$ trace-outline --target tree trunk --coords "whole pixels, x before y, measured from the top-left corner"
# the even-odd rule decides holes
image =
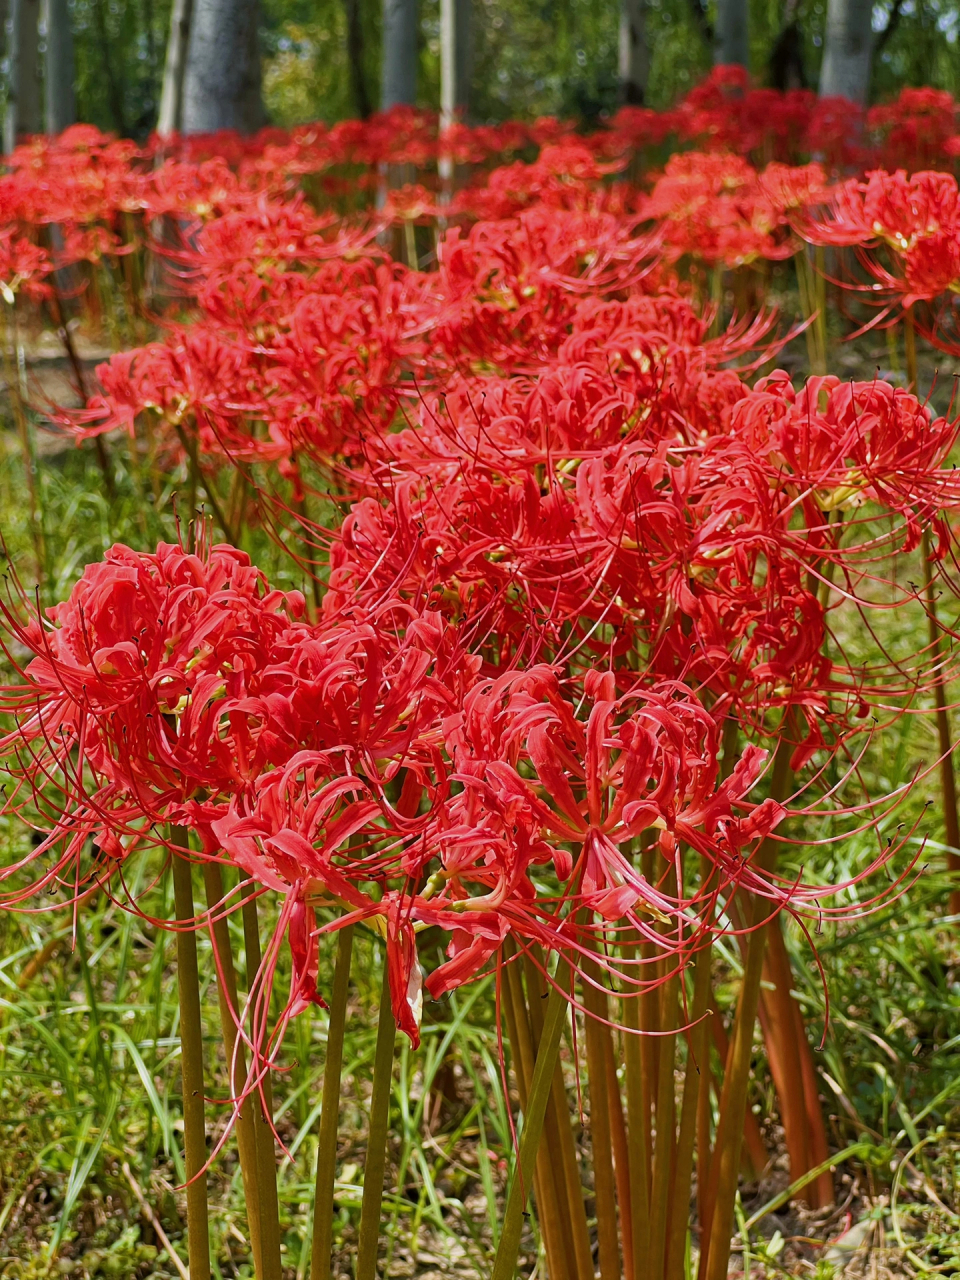
[[[182,131],[186,134],[211,133],[222,129],[251,134],[264,124],[264,112],[261,96],[261,70],[258,32],[259,20],[259,0],[195,0],[189,36],[188,53],[183,86]]]
[[[193,10],[193,0],[174,0],[171,15],[171,23],[167,46],[157,124],[157,134],[163,138],[182,130],[184,84]]]
[[[10,10],[9,69],[8,92],[4,128],[4,148],[6,153],[11,152],[19,140],[41,131],[41,105],[39,71],[39,47],[38,25],[40,14],[40,0],[11,0]]]
[[[828,0],[824,55],[821,70],[819,92],[821,97],[843,96],[860,105],[866,104],[869,92],[873,46],[872,18],[873,6],[872,0]]]
[[[621,0],[619,39],[619,73],[621,100],[625,105],[642,105],[645,100],[650,61],[645,28],[645,0]]]
[[[383,0],[383,47],[381,109],[386,110],[395,105],[414,105],[416,98],[417,60],[417,0]]]
[[[771,52],[769,64],[769,80],[771,87],[783,91],[807,88],[806,75],[803,52],[803,36],[796,19],[785,26],[778,35]]]
[[[372,109],[365,73],[364,38],[361,16],[360,0],[345,0],[346,16],[346,35],[347,55],[354,108],[359,118],[367,119],[371,113]]]
[[[448,126],[456,118],[463,120],[466,116],[469,106],[472,53],[471,26],[471,0],[441,0],[440,9],[441,37],[441,128]]]
[[[107,0],[93,0],[92,7],[108,99],[114,127],[120,134],[126,136],[128,132],[126,123],[123,85],[115,70],[110,44],[110,38],[107,20]]]
[[[43,0],[44,23],[46,30],[45,80],[46,118],[46,133],[56,135],[76,122],[74,45],[70,13],[66,0]]]
[[[455,66],[456,70],[455,79],[454,105],[460,119],[466,121],[469,115],[473,66],[473,27],[472,0],[455,0]]]
[[[746,0],[717,0],[716,16],[714,56],[714,65],[738,65],[749,68],[748,17],[748,10]]]

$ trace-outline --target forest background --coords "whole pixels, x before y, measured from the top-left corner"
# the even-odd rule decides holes
[[[461,22],[469,21],[469,55],[460,97],[471,120],[482,124],[553,114],[592,126],[614,112],[624,96],[622,55],[624,15],[615,0],[461,0]],[[52,0],[41,9],[39,0],[3,0],[0,11],[5,26],[4,97],[10,99],[16,62],[15,33],[39,25],[38,43],[23,54],[38,79],[32,106],[24,92],[18,134],[41,130],[44,124],[42,77],[50,34],[69,20],[75,99],[59,111],[109,131],[143,140],[157,124],[171,16],[171,0]],[[643,29],[642,84],[631,92],[656,109],[667,107],[703,77],[713,61],[746,62],[757,83],[783,88],[818,87],[828,27],[827,0],[742,0],[721,7],[698,0],[643,0],[628,7]],[[382,103],[381,57],[384,10],[381,0],[262,0],[258,15],[265,120],[282,128],[313,119],[331,121],[376,110]],[[960,94],[960,5],[953,0],[901,0],[873,4],[835,5],[872,45],[871,100],[889,99],[903,86],[927,85]],[[440,108],[441,0],[422,0],[397,15],[415,27],[417,72],[415,106]],[[723,46],[723,27],[732,20],[747,32],[741,46]]]

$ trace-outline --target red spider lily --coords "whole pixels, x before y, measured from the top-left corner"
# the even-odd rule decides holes
[[[316,556],[318,620],[306,621],[300,596],[276,594],[237,551],[162,547],[151,557],[116,548],[44,622],[6,627],[33,658],[5,699],[16,720],[3,744],[17,788],[9,802],[48,834],[6,877],[6,901],[23,907],[39,886],[80,894],[122,876],[132,849],[168,846],[160,824],[188,827],[200,860],[232,862],[245,876],[238,896],[275,895],[280,914],[243,1032],[260,1063],[245,1086],[252,1090],[273,1062],[289,1020],[317,1003],[318,933],[362,920],[384,936],[394,1020],[416,1042],[423,992],[417,936],[429,927],[447,936],[447,958],[425,980],[434,998],[476,976],[498,955],[562,953],[597,989],[595,963],[631,998],[678,978],[723,928],[752,936],[781,910],[813,915],[827,892],[775,872],[772,841],[786,812],[787,762],[820,800],[806,810],[866,830],[878,820],[874,796],[851,803],[874,707],[888,718],[954,673],[955,659],[933,639],[921,652],[864,664],[848,654],[841,610],[881,608],[891,554],[912,553],[930,530],[929,576],[954,552],[948,517],[960,494],[947,466],[956,426],[885,384],[814,378],[797,391],[779,371],[750,388],[745,376],[775,349],[773,316],[761,310],[726,329],[698,308],[669,264],[685,256],[720,268],[796,254],[799,234],[854,243],[876,262],[876,294],[912,302],[952,287],[937,248],[954,234],[956,185],[926,173],[828,186],[831,164],[789,165],[838,106],[752,90],[741,73],[720,72],[668,117],[639,117],[585,140],[557,120],[485,134],[460,128],[441,139],[435,117],[405,109],[363,124],[200,140],[134,154],[97,137],[25,150],[9,185],[9,253],[34,256],[43,186],[66,179],[55,209],[65,253],[29,269],[136,251],[163,253],[181,314],[154,342],[101,368],[101,395],[71,421],[80,435],[157,419],[164,459],[185,449],[192,465],[274,463],[299,501],[304,472],[333,476],[347,514],[334,530],[301,524]],[[459,218],[438,235],[435,271],[394,264],[375,238],[391,219],[427,220]],[[671,133],[704,148],[672,160],[645,196],[623,181],[628,129],[651,147]],[[441,207],[435,165],[441,154],[492,166],[524,145],[524,163],[500,164]],[[280,948],[289,942],[293,974],[285,1012],[271,1031],[267,1016]],[[377,165],[411,164],[414,180],[372,212]],[[777,742],[775,799],[766,795],[764,744]],[[895,845],[852,873],[856,884],[899,850]],[[97,178],[81,191],[83,147]],[[352,165],[374,166],[349,195]],[[916,601],[922,588],[898,585],[896,600]],[[318,927],[317,907],[343,913]]]
[[[904,87],[895,102],[875,105],[867,112],[867,127],[874,133],[880,135],[880,150],[884,167],[891,170],[903,167],[918,170],[946,167],[950,153],[949,142],[957,133],[957,107],[952,95],[942,90]]]
[[[462,353],[510,368],[522,367],[555,350],[565,333],[578,297],[635,287],[653,270],[656,240],[634,235],[614,215],[570,213],[535,208],[503,222],[479,223],[462,239],[458,227],[450,230],[440,247],[439,287],[449,306],[436,328],[436,339],[456,360]]]
[[[783,888],[754,881],[740,850],[767,832],[782,812],[772,804],[736,819],[731,808],[756,781],[764,756],[752,747],[726,783],[718,782],[715,720],[680,685],[617,696],[615,678],[588,675],[582,691],[564,692],[550,666],[477,682],[478,664],[439,617],[389,607],[380,625],[346,617],[315,628],[297,620],[303,600],[271,592],[241,554],[222,547],[191,557],[178,547],[161,547],[153,557],[118,549],[83,577],[69,602],[50,611],[51,629],[17,628],[17,639],[36,654],[7,703],[20,721],[4,745],[28,788],[10,801],[21,808],[53,787],[68,797],[53,831],[30,856],[42,865],[35,885],[13,888],[8,900],[19,903],[42,886],[71,882],[79,893],[81,847],[92,834],[109,861],[86,874],[100,883],[155,823],[174,822],[196,828],[210,857],[219,846],[260,884],[289,898],[280,929],[293,928],[294,983],[288,1017],[314,1000],[312,955],[299,902],[330,895],[364,919],[380,918],[388,946],[395,1011],[399,1025],[416,1037],[415,926],[437,924],[453,935],[451,960],[427,984],[435,994],[475,973],[510,930],[554,948],[571,945],[564,920],[534,892],[530,875],[549,860],[560,880],[557,908],[577,902],[651,932],[636,915],[638,907],[670,917],[695,905],[643,884],[619,850],[653,827],[665,856],[673,859],[678,839],[716,861],[719,890],[733,880],[781,901]],[[407,778],[397,799],[388,790],[402,769]],[[384,886],[378,901],[361,887],[371,882]],[[397,641],[397,620],[406,614],[405,639]],[[43,866],[58,841],[64,850]]]
[[[516,893],[510,877],[526,872],[522,865],[502,867],[482,851],[494,842],[519,840],[523,823],[528,829],[522,843],[534,859],[549,857],[560,880],[578,883],[582,901],[610,922],[628,916],[645,934],[651,931],[634,909],[662,911],[671,905],[630,866],[620,850],[644,832],[656,829],[662,853],[672,859],[679,839],[714,856],[722,844],[732,852],[776,824],[783,811],[766,801],[747,822],[732,825],[731,801],[742,799],[762,771],[764,753],[751,750],[725,784],[720,784],[716,768],[717,753],[702,748],[718,732],[715,720],[681,687],[670,686],[616,698],[614,674],[588,673],[582,690],[571,689],[575,702],[564,696],[550,668],[533,668],[530,672],[483,681],[468,696],[449,742],[457,779],[465,785],[454,804],[463,807],[462,829],[456,840],[444,835],[458,853],[447,869],[461,881],[470,856],[483,859],[475,874],[490,887],[479,901],[502,908]],[[533,769],[533,777],[518,771],[524,760]],[[471,854],[462,847],[465,838],[474,846]]]
[[[665,244],[671,258],[692,257],[710,265],[740,266],[759,258],[774,260],[791,257],[800,247],[789,226],[789,211],[814,206],[826,196],[824,172],[817,164],[794,169],[776,163],[760,174],[737,155],[692,152],[673,155],[649,196],[641,200],[638,210],[644,219],[663,223]]]
[[[867,174],[865,180],[851,180],[838,188],[826,210],[817,219],[808,215],[800,224],[804,237],[816,243],[862,247],[869,250],[882,245],[892,256],[892,265],[888,265],[871,253],[861,254],[861,259],[877,280],[876,288],[899,295],[904,306],[910,307],[914,302],[934,298],[951,288],[960,276],[956,245],[960,206],[956,180],[947,173],[921,172],[908,177],[902,169],[892,174],[880,169]]]
[[[394,1011],[398,1023],[416,1042],[419,998],[415,941],[417,927],[438,926],[451,934],[450,959],[425,980],[434,998],[476,974],[510,932],[555,948],[578,945],[568,926],[579,903],[599,912],[607,924],[633,923],[662,950],[676,944],[649,926],[647,919],[677,919],[700,900],[680,901],[644,880],[620,851],[631,837],[653,828],[669,862],[682,839],[718,861],[717,891],[731,882],[753,883],[754,874],[741,852],[777,824],[783,809],[769,801],[739,818],[732,811],[761,773],[764,753],[751,748],[729,779],[720,784],[716,768],[716,723],[681,687],[604,701],[598,694],[613,691],[613,676],[586,681],[599,697],[586,721],[582,694],[568,701],[550,667],[537,667],[477,683],[441,724],[449,765],[434,765],[460,787],[427,786],[428,806],[421,820],[397,819],[389,831],[369,825],[361,843],[348,847],[377,808],[356,798],[365,788],[363,777],[332,772],[328,759],[306,754],[259,778],[255,793],[233,799],[229,817],[214,824],[225,850],[264,885],[293,896],[332,895],[360,918],[379,922],[387,943]],[[354,887],[371,877],[369,850],[377,842],[395,846],[393,874],[402,876],[402,888],[388,888],[376,902]],[[553,866],[558,888],[552,898],[537,887],[546,863]],[[779,898],[783,891],[764,881],[763,891]]]
[[[602,185],[602,179],[623,170],[623,161],[600,163],[592,150],[583,142],[565,138],[564,143],[544,146],[537,160],[528,165],[518,161],[510,166],[493,170],[482,183],[464,188],[455,197],[450,211],[466,213],[485,219],[498,219],[513,216],[533,204],[586,212],[626,212],[622,191],[618,192]]]
[[[97,370],[102,392],[91,400],[85,412],[64,418],[82,437],[120,427],[132,432],[141,415],[153,412],[168,429],[188,426],[206,457],[289,461],[300,450],[320,461],[356,451],[360,435],[387,431],[398,411],[403,395],[399,374],[416,360],[422,348],[424,281],[403,268],[364,257],[321,264],[309,277],[296,272],[284,273],[283,287],[270,294],[264,283],[261,300],[244,302],[238,294],[247,275],[241,262],[227,280],[204,285],[205,321],[173,329],[165,342],[118,354]],[[244,328],[235,329],[237,313],[244,315]],[[265,434],[256,424],[267,423]]]
[[[49,285],[45,283],[45,278],[53,268],[49,256],[44,250],[22,237],[17,237],[13,227],[0,231],[0,294],[8,305],[13,305],[17,294],[22,292],[35,301],[49,294]]]
[[[911,393],[881,381],[845,382],[833,375],[808,379],[802,391],[796,394],[787,375],[780,371],[763,380],[733,411],[733,430],[784,479],[796,484],[805,501],[813,503],[817,513],[855,507],[870,500],[889,510],[903,511],[909,523],[909,506],[918,503],[952,504],[956,493],[946,464],[960,428],[955,420],[937,416]],[[912,527],[907,547],[916,545],[917,531]],[[814,527],[820,519],[811,506],[809,520]]]
[[[3,743],[10,775],[21,780],[8,804],[26,813],[37,804],[55,823],[25,862],[6,869],[9,903],[22,903],[42,888],[65,884],[76,897],[88,881],[103,884],[138,844],[158,842],[152,827],[170,822],[197,830],[208,856],[216,856],[218,838],[246,833],[221,824],[232,795],[235,813],[254,808],[264,821],[269,795],[283,795],[291,777],[307,778],[312,793],[296,828],[300,844],[326,819],[335,846],[385,817],[405,833],[417,825],[401,816],[410,805],[411,785],[395,804],[388,796],[389,785],[402,768],[415,780],[436,763],[441,719],[476,666],[437,619],[385,612],[379,624],[348,619],[316,629],[300,621],[302,596],[265,591],[264,579],[241,553],[218,547],[196,557],[163,545],[152,557],[115,547],[103,564],[90,567],[67,602],[49,611],[49,629],[35,622],[21,628],[9,609],[5,617],[20,644],[36,655],[23,671],[22,685],[6,690],[7,709],[18,721]],[[370,900],[331,873],[325,889],[365,909]],[[354,879],[382,881],[382,855],[358,861]],[[276,874],[240,855],[239,865],[273,888]],[[90,836],[101,850],[90,866],[80,866]],[[20,883],[31,864],[38,868],[33,885]],[[308,979],[298,971],[296,1004]]]
[[[797,151],[811,149],[806,143],[806,135],[816,108],[816,96],[809,91],[795,90],[782,94],[750,86],[748,73],[741,66],[715,66],[709,75],[689,92],[674,113],[674,127],[679,137],[702,149],[736,152],[746,156],[765,153],[767,157],[789,163],[794,161]]]
[[[252,745],[268,753],[269,735],[251,743],[247,714],[248,696],[267,665],[269,648],[293,627],[304,606],[300,594],[271,592],[243,553],[219,546],[200,556],[187,555],[180,546],[161,545],[153,556],[115,546],[101,564],[89,566],[68,600],[48,611],[47,620],[21,625],[10,608],[3,610],[7,628],[33,658],[21,671],[21,683],[5,690],[5,711],[17,718],[16,728],[2,740],[12,773],[24,779],[10,803],[28,807],[46,783],[56,787],[65,798],[58,829],[45,838],[32,857],[41,863],[40,884],[56,883],[79,860],[90,835],[112,859],[125,856],[124,838],[133,845],[146,834],[142,825],[165,821],[199,794],[215,796],[239,787],[257,759]],[[64,851],[47,867],[44,858],[63,840]],[[32,890],[13,889],[14,900],[22,901]]]
[[[35,139],[15,151],[0,188],[3,223],[30,240],[42,226],[54,224],[63,229],[60,262],[97,261],[128,252],[146,237],[145,224],[163,217],[203,221],[254,210],[265,201],[287,203],[304,184],[337,203],[372,201],[377,165],[413,165],[421,191],[415,212],[432,215],[439,156],[453,156],[459,163],[479,166],[532,145],[541,151],[533,164],[508,167],[469,187],[457,198],[463,213],[504,216],[530,204],[625,212],[624,185],[607,186],[600,180],[624,164],[630,151],[659,145],[669,136],[734,161],[797,163],[815,150],[833,170],[865,161],[869,150],[849,146],[854,111],[850,103],[820,101],[802,90],[784,94],[749,87],[740,68],[718,68],[673,111],[659,113],[626,107],[608,127],[587,138],[576,138],[568,124],[544,119],[529,129],[518,125],[467,127],[461,124],[441,138],[436,116],[402,107],[364,122],[345,121],[329,129],[315,123],[287,134],[272,129],[246,140],[229,135],[175,140],[141,149],[78,125],[57,139]],[[905,90],[897,102],[871,110],[867,127],[882,138],[877,156],[891,168],[905,160],[917,168],[947,160],[956,110],[949,96],[926,90]],[[748,213],[741,197],[739,225],[732,202],[722,199],[702,228],[728,243],[722,252],[730,262],[779,253],[783,224],[759,203]]]

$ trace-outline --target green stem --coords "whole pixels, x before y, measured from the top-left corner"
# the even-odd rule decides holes
[[[731,1046],[724,1077],[712,1170],[716,1183],[711,1219],[701,1262],[701,1280],[726,1280],[739,1171],[754,1030],[758,1010],[766,935],[766,930],[762,923],[770,909],[762,898],[754,902],[753,918]]]
[[[546,1112],[544,1135],[551,1161],[551,1169],[557,1181],[557,1193],[569,1242],[571,1266],[575,1274],[591,1275],[593,1268],[592,1255],[578,1160],[569,1119],[569,1110],[561,1066],[557,1061],[551,1088],[551,1099]],[[546,962],[538,947],[524,955],[530,1027],[534,1048],[538,1048],[543,1028],[543,1000],[547,994],[541,966]]]
[[[715,311],[711,322],[708,336],[712,338],[717,337],[722,331],[722,307],[724,290],[723,285],[723,266],[717,263],[710,269],[710,302]]]
[[[49,301],[53,320],[76,378],[78,393],[85,407],[89,399],[84,372],[66,319],[62,301],[56,281],[57,272],[52,272],[48,279],[51,290]],[[110,458],[102,435],[98,434],[94,438],[94,447],[98,463],[103,477],[107,498],[113,500],[116,495],[116,490]]]
[[[261,1246],[265,1266],[270,1259],[276,1267],[280,1267],[280,1234],[276,1155],[272,1123],[273,1111],[272,1079],[269,1070],[265,1073],[254,1100],[254,1122],[260,1202]],[[242,907],[242,918],[246,963],[246,974],[250,1007],[254,1009],[260,987],[260,972],[262,960],[257,905],[252,878],[244,878],[241,887],[248,896]],[[263,1016],[265,1021],[267,1012],[265,1008]]]
[[[947,846],[947,867],[951,874],[949,909],[951,915],[960,914],[960,820],[953,758],[953,743],[941,660],[944,652],[942,634],[937,615],[936,592],[930,554],[929,532],[925,529],[922,535],[922,551],[926,576],[925,589],[931,662],[936,672],[934,690],[940,757],[941,798]]]
[[[907,389],[915,395],[918,395],[918,375],[915,326],[911,309],[907,308],[904,313],[904,340]]]
[[[532,1183],[533,1172],[548,1103],[551,1095],[553,1075],[558,1061],[563,1026],[567,1013],[570,967],[561,959],[555,985],[551,986],[546,1008],[543,1028],[528,1097],[528,1105],[520,1143],[519,1162],[511,1186],[505,1211],[501,1236],[490,1280],[513,1280],[520,1246],[525,1208]]]
[[[178,422],[174,422],[174,429],[188,458],[190,466],[190,486],[192,497],[192,506],[196,501],[196,487],[201,482],[216,521],[219,525],[227,541],[232,545],[236,545],[237,539],[218,497],[214,482],[208,480],[201,468],[196,438]],[[195,512],[191,509],[190,516],[191,522],[195,517]]]
[[[650,1275],[658,1277],[663,1275],[667,1249],[671,1183],[671,1171],[675,1162],[676,1121],[675,1080],[676,1021],[678,998],[678,978],[674,974],[661,988],[661,1011],[660,1026],[663,1033],[656,1042],[659,1053],[658,1088],[656,1102],[656,1139],[652,1169],[650,1221]]]
[[[640,1034],[641,995],[630,995],[624,999],[623,1008],[625,1032],[624,1047],[630,1189],[630,1208],[633,1231],[632,1246],[634,1278],[638,1280],[647,1273],[650,1239],[649,1206],[649,1133],[644,1114],[646,1102],[643,1081],[642,1045]],[[624,943],[623,948],[624,960],[636,960],[640,951],[636,945]],[[630,973],[635,976],[638,968],[635,964],[630,966]]]
[[[551,1157],[547,1125],[547,1142],[541,1144],[534,1171],[534,1191],[538,1219],[550,1280],[568,1280],[574,1252],[569,1237],[567,1216],[560,1211],[556,1178],[560,1163]],[[502,1000],[507,1023],[512,1063],[518,1091],[521,1111],[526,1115],[536,1056],[518,963],[505,963],[502,972]],[[503,947],[505,960],[516,953],[509,937]]]
[[[711,1196],[706,1210],[710,1220],[702,1223],[703,1248],[700,1265],[700,1280],[726,1280],[730,1249],[742,1146],[754,1031],[758,1009],[767,931],[763,924],[771,910],[763,897],[754,898],[750,914],[751,928],[730,1048],[723,1082],[715,1146],[711,1167]],[[784,799],[788,789],[792,743],[787,738],[794,718],[788,711],[781,726],[781,736],[775,757],[771,785],[771,796],[780,802]],[[765,870],[771,870],[776,864],[777,845],[768,839],[760,847],[756,862]]]
[[[392,1011],[387,961],[385,956],[371,1099],[368,1143],[365,1163],[358,1246],[356,1280],[376,1280],[381,1210],[386,1164],[386,1149],[389,1121],[389,1108],[392,1085],[396,1024]]]
[[[173,878],[176,920],[181,927],[177,931],[177,956],[183,1101],[184,1159],[186,1178],[188,1261],[191,1280],[208,1280],[211,1275],[206,1175],[202,1173],[207,1157],[204,1110],[202,1025],[196,936],[193,927],[195,920],[191,863],[187,857],[173,853]],[[188,833],[184,827],[171,827],[171,841],[177,848],[188,850]]]
[[[245,1054],[239,1040],[237,1022],[239,1011],[236,979],[226,917],[221,917],[212,924],[212,940],[218,963],[218,981],[217,986],[222,1035],[229,1075],[230,1098],[238,1098],[245,1092],[247,1081]],[[276,1270],[265,1271],[261,1239],[259,1174],[256,1131],[252,1100],[248,1095],[239,1108],[236,1123],[237,1142],[256,1280],[273,1280],[280,1277],[278,1258]],[[216,914],[224,895],[221,869],[218,863],[207,861],[203,865],[207,910]]]
[[[37,584],[42,594],[45,581],[49,578],[46,543],[37,488],[38,467],[33,438],[25,404],[25,373],[22,366],[23,350],[15,312],[11,303],[7,312],[5,362],[7,381],[20,443],[27,490],[30,531],[35,556]]]
[[[694,972],[694,987],[691,1017],[695,1024],[689,1034],[687,1058],[669,1210],[666,1261],[666,1280],[683,1280],[686,1249],[687,1221],[696,1137],[701,1072],[709,1079],[709,1022],[706,1013],[710,987],[711,947],[705,945],[697,955]]]
[[[656,1140],[653,1154],[650,1199],[650,1274],[657,1277],[663,1276],[667,1255],[671,1204],[670,1200],[672,1175],[676,1162],[676,1100],[675,1067],[677,1038],[675,1031],[677,1024],[680,977],[675,971],[659,989],[658,1025],[662,1034],[653,1043],[658,1060],[655,1111]],[[671,866],[667,873],[665,891],[669,896],[678,892],[678,879],[676,869]],[[658,966],[665,968],[675,962],[665,957]]]
[[[798,286],[802,310],[805,319],[811,321],[804,333],[812,374],[826,374],[825,300],[822,296],[822,278],[811,262],[806,245],[795,257]]]
[[[602,988],[604,976],[598,964],[591,959],[584,964],[583,1002],[586,1009],[585,1032],[590,1095],[590,1127],[593,1157],[597,1228],[599,1272],[601,1280],[619,1280],[621,1272],[618,1238],[617,1200],[613,1158],[611,1103],[606,1066],[605,1042],[609,1037],[607,995]]]
[[[354,926],[350,925],[340,930],[330,1009],[318,1145],[312,1242],[311,1280],[333,1276],[332,1257],[333,1197],[336,1161],[345,1023],[353,942]]]

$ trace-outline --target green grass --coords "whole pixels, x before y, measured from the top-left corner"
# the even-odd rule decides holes
[[[183,1234],[179,1137],[181,1104],[173,937],[116,905],[88,903],[78,915],[76,935],[64,914],[33,916],[7,914],[0,921],[0,1150],[0,1274],[17,1277],[48,1275],[175,1275],[168,1259],[158,1256],[122,1167],[126,1163],[175,1244]],[[441,1254],[456,1240],[459,1269],[482,1274],[496,1238],[495,1200],[503,1180],[502,1159],[509,1150],[509,1128],[499,1086],[498,1052],[488,982],[428,1008],[420,1051],[402,1047],[398,1055],[391,1118],[391,1167],[386,1204],[388,1253],[403,1259],[427,1247]],[[299,1018],[285,1047],[277,1082],[276,1125],[287,1151],[279,1163],[284,1262],[294,1276],[306,1275],[318,1111],[326,1032],[325,1015]],[[353,973],[342,1105],[337,1237],[345,1258],[355,1238],[382,956],[373,936],[358,941]],[[217,1274],[249,1276],[239,1169],[231,1144],[210,1175]],[[226,1098],[226,1069],[209,976],[214,970],[208,937],[199,935],[204,1008],[205,1076],[210,1096]],[[165,879],[140,899],[141,909],[162,919],[173,915]],[[208,1133],[219,1136],[226,1115],[223,1105],[208,1107]],[[242,928],[231,919],[232,944],[243,974]],[[131,892],[149,883],[147,866],[132,868]],[[330,986],[332,953],[322,954],[321,988]],[[280,972],[276,990],[280,1001],[290,974]],[[24,983],[22,975],[37,960],[35,975]]]

